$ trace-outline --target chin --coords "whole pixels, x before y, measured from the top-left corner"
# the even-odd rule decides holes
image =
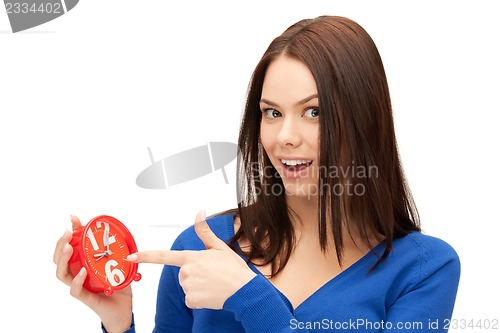
[[[305,182],[301,181],[289,182],[284,181],[285,195],[288,197],[292,197],[308,199],[317,198],[319,193],[318,188],[317,182]]]

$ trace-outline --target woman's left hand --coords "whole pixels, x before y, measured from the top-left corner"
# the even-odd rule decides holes
[[[243,259],[237,254],[223,241],[214,234],[206,222],[204,212],[199,212],[196,218],[195,227],[196,233],[205,245],[206,250],[198,251],[143,251],[130,255],[127,259],[132,262],[171,265],[180,267],[179,276],[179,282],[186,295],[185,303],[189,308],[196,309],[204,308],[213,309],[222,309],[226,300],[254,277],[256,273],[251,270]]]

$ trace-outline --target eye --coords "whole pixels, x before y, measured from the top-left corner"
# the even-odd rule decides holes
[[[311,118],[315,118],[319,117],[319,108],[315,107],[311,107],[311,108],[306,109],[303,116]]]
[[[281,117],[281,113],[275,109],[271,108],[267,108],[267,109],[262,110],[262,112],[266,117],[270,119],[274,119],[280,117]]]

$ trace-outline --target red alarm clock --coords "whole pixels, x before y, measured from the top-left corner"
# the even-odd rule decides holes
[[[122,289],[129,285],[132,281],[139,281],[141,278],[141,274],[137,272],[139,264],[126,261],[127,255],[137,252],[137,248],[133,237],[128,229],[118,220],[110,216],[102,215],[94,218],[85,226],[80,227],[74,231],[72,239],[70,243],[74,251],[68,263],[71,271],[76,276],[82,267],[86,268],[88,274],[83,286],[88,290],[95,293],[102,292],[109,296],[116,290]]]

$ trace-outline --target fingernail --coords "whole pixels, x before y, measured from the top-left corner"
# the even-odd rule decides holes
[[[68,238],[71,233],[69,230],[65,230],[64,235],[63,233],[63,238]]]
[[[196,222],[201,222],[206,220],[206,214],[205,210],[200,210],[202,211],[199,211],[196,217],[195,223]]]
[[[66,243],[63,248],[63,253],[68,253],[70,248],[70,245],[67,243]]]
[[[127,256],[126,260],[129,261],[134,262],[138,260],[138,255],[136,254],[131,254]]]
[[[86,272],[85,267],[82,267],[79,272],[78,275],[79,277],[83,277]]]

